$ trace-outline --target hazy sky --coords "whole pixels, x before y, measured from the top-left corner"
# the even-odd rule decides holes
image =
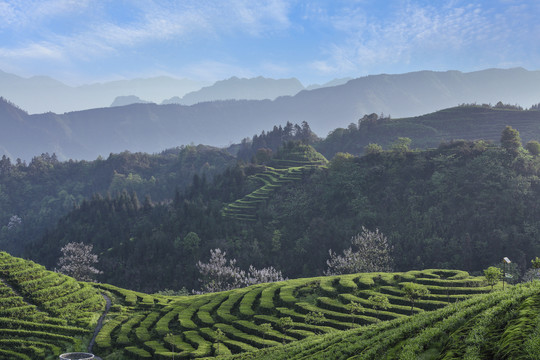
[[[492,67],[524,67],[530,70],[540,70],[540,0],[487,0],[483,1],[441,0],[314,0],[306,1],[265,0],[131,0],[0,0],[0,69],[22,76],[47,75],[73,85],[107,80],[165,75],[211,81],[234,76],[245,77],[262,76],[278,78],[296,77],[305,84],[320,83],[339,77],[357,77],[370,74],[399,73],[426,69],[472,71]]]

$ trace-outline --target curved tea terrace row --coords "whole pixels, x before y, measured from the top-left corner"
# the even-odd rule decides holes
[[[491,288],[485,284],[483,277],[470,277],[467,272],[444,270],[426,270],[403,273],[373,273],[300,279],[264,284],[218,293],[180,297],[155,296],[134,292],[109,285],[95,284],[101,289],[109,292],[113,300],[110,317],[96,339],[96,346],[102,354],[120,352],[129,358],[144,359],[197,358],[246,353],[269,347],[292,343],[320,334],[331,334],[338,330],[365,329],[367,325],[407,318],[411,313],[411,304],[404,296],[402,285],[408,282],[422,283],[430,290],[430,294],[414,302],[413,314],[444,308],[447,304],[469,299],[472,295],[489,292]],[[386,296],[389,301],[389,308],[379,309],[370,300],[370,296],[378,294]]]
[[[84,338],[90,336],[92,327],[97,319],[96,314],[103,310],[105,301],[97,289],[88,284],[80,283],[69,277],[56,273],[48,271],[43,267],[32,262],[13,257],[4,252],[0,252],[0,359],[42,359],[70,351],[76,351],[85,350]]]

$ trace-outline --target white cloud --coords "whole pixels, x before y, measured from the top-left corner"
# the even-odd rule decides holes
[[[161,42],[173,39],[177,41],[197,39],[208,37],[215,38],[233,33],[238,33],[250,36],[261,36],[268,32],[281,31],[290,25],[288,17],[289,6],[287,1],[283,0],[252,1],[248,0],[220,1],[202,1],[186,0],[181,2],[149,0],[130,3],[131,9],[124,10],[137,15],[130,19],[114,18],[113,14],[107,14],[106,1],[53,0],[25,2],[0,0],[0,17],[5,27],[15,23],[18,29],[18,35],[35,28],[53,22],[55,18],[70,14],[75,17],[76,27],[61,30],[42,29],[47,30],[39,33],[40,40],[28,40],[26,48],[36,47],[35,43],[44,42],[50,44],[66,57],[85,58],[114,54],[118,49],[134,47],[153,42]],[[0,51],[6,56],[18,56],[22,51],[5,47]],[[35,53],[37,58],[40,54],[50,57],[45,51]]]
[[[0,27],[11,27],[22,28],[39,26],[40,22],[54,17],[65,16],[76,14],[81,14],[92,4],[91,0],[27,0],[23,1],[19,0],[2,0],[0,3]]]
[[[32,59],[36,59],[63,60],[63,55],[61,49],[58,48],[51,44],[47,43],[32,43],[27,46],[18,48],[8,49],[4,48],[0,48],[0,58]]]
[[[342,33],[344,40],[326,45],[323,51],[325,57],[311,64],[322,72],[348,73],[352,70],[362,73],[369,73],[372,69],[399,63],[421,62],[431,56],[448,57],[448,63],[454,62],[452,57],[460,56],[481,57],[500,56],[512,56],[511,52],[515,50],[516,44],[523,44],[527,38],[531,36],[531,24],[536,24],[532,19],[519,25],[531,15],[530,6],[539,6],[526,1],[520,1],[503,8],[458,0],[444,7],[433,2],[423,6],[413,1],[404,2],[383,18],[374,18],[361,6],[354,9],[347,9],[329,17],[332,27]],[[539,26],[535,25],[537,36]]]

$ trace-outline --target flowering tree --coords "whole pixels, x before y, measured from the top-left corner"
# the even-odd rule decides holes
[[[343,251],[343,255],[339,255],[331,250],[329,250],[330,258],[327,262],[328,268],[325,275],[337,275],[364,272],[368,272],[391,271],[393,261],[391,255],[392,248],[389,244],[387,238],[377,229],[373,232],[368,230],[362,226],[362,232],[351,239],[351,247]]]
[[[531,260],[532,268],[530,269],[524,274],[523,279],[525,281],[531,281],[540,278],[540,258],[536,257],[535,259]]]
[[[12,215],[10,218],[8,225],[8,229],[11,230],[15,229],[21,225],[22,221],[22,220],[20,217],[16,215]]]
[[[200,261],[196,264],[202,277],[198,280],[202,283],[202,293],[211,292],[224,291],[240,287],[246,282],[246,276],[245,272],[236,266],[236,259],[226,260],[226,253],[217,248],[217,249],[210,250],[211,255],[208,263],[204,263]]]
[[[71,276],[80,281],[94,281],[94,276],[103,273],[93,266],[98,263],[98,258],[96,254],[92,254],[93,245],[86,245],[81,242],[70,242],[61,249],[63,255],[59,258],[58,265],[59,267],[58,272]]]
[[[266,283],[279,281],[283,281],[284,279],[281,272],[272,267],[273,266],[261,269],[257,269],[251,265],[250,265],[246,281],[246,285],[250,285],[262,283]]]
[[[251,265],[247,273],[236,266],[236,259],[227,260],[225,252],[218,248],[210,251],[211,255],[208,263],[204,263],[200,261],[196,264],[202,277],[198,280],[202,283],[202,293],[224,291],[259,283],[279,281],[283,280],[281,272],[272,267],[257,269]]]

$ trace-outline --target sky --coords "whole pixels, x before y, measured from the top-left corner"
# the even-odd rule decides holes
[[[423,70],[458,70],[467,72],[490,68],[524,67],[529,70],[540,70],[540,0],[485,0],[480,1],[438,0],[224,0],[0,0],[0,70],[25,77],[46,75],[72,85],[123,79],[163,76],[209,81],[215,81],[233,76],[246,77],[297,78],[305,85],[327,82],[335,78],[356,77],[385,73],[392,74]]]

